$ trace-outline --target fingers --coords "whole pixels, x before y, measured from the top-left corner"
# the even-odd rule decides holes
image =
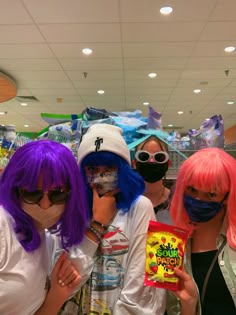
[[[192,303],[192,302],[197,300],[198,296],[198,290],[196,285],[192,277],[184,270],[178,269],[179,268],[174,268],[175,275],[180,278],[180,285],[178,290],[174,292],[172,290],[172,292],[175,296],[181,300],[181,303]]]
[[[120,190],[119,189],[115,189],[115,190],[110,191],[104,194],[103,196],[114,196],[118,193],[119,193]]]
[[[95,188],[93,186],[93,207],[92,212],[93,210],[93,216],[95,220],[100,222],[106,225],[110,222],[117,210],[116,205],[116,200],[114,195],[119,191],[118,189],[108,192],[102,196],[99,196]]]
[[[67,259],[66,257],[66,253],[67,252],[63,251],[56,263],[53,269],[54,271],[54,272],[58,273],[61,268],[61,267],[66,259]]]
[[[66,277],[71,273],[71,269],[74,268],[71,261],[67,258],[66,258],[61,265],[59,270],[58,275],[59,278]]]
[[[81,278],[78,272],[69,259],[65,256],[63,261],[61,263],[60,268],[58,271],[58,281],[61,286],[67,286],[65,285],[73,286],[74,284],[78,284],[81,279]]]
[[[97,191],[95,186],[93,185],[91,185],[91,188],[93,192],[93,199],[94,201],[99,199],[105,196],[110,196],[112,197],[116,195],[120,190],[121,189],[117,189],[119,188],[110,191],[102,195],[102,197],[100,197]]]
[[[72,281],[67,285],[72,289],[73,289],[77,287],[81,280],[81,276],[79,275],[77,275],[77,276],[72,279],[74,280],[70,280]]]
[[[190,275],[185,271],[178,268],[174,268],[174,271],[175,275],[179,277],[179,279],[180,277],[182,281],[186,281],[190,279],[191,279]]]
[[[63,277],[63,278],[59,280],[59,284],[62,286],[67,286],[72,287],[77,285],[81,281],[81,277],[78,273],[77,270],[74,269],[67,277]]]
[[[78,273],[76,269],[72,270],[71,269],[71,273],[63,276],[63,277],[59,279],[59,283],[62,287],[65,286],[73,287],[78,285],[81,280],[81,277]]]
[[[96,189],[94,185],[91,185],[91,188],[93,192],[93,200],[99,199],[99,196]]]

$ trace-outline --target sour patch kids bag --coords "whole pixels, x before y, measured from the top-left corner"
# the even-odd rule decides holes
[[[145,280],[144,284],[151,286],[164,288],[172,290],[176,290],[179,289],[179,279],[174,273],[173,268],[176,267],[182,269],[183,265],[184,254],[186,243],[189,233],[187,230],[181,229],[177,227],[161,223],[160,222],[150,221],[148,230],[146,248],[146,259],[145,276]]]

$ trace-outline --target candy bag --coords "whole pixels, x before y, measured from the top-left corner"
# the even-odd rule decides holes
[[[158,287],[173,290],[179,290],[179,278],[175,276],[173,268],[176,267],[182,269],[183,265],[184,254],[189,231],[182,229],[169,225],[154,221],[150,221],[148,230],[146,246],[146,257],[145,278],[144,285]]]

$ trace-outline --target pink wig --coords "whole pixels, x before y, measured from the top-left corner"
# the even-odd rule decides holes
[[[182,163],[177,176],[176,185],[170,208],[171,217],[175,225],[187,229],[193,229],[189,223],[189,218],[183,204],[183,196],[187,186],[192,186],[199,190],[210,192],[215,192],[224,194],[228,193],[227,202],[227,209],[226,213],[228,225],[227,228],[227,239],[230,246],[236,249],[236,160],[222,149],[214,148],[208,148],[199,150]]]

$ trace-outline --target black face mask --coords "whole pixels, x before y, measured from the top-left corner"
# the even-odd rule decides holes
[[[163,164],[154,163],[150,163],[146,162],[145,163],[137,162],[136,164],[136,168],[139,173],[143,178],[146,182],[153,183],[158,181],[162,179],[165,175],[168,169],[168,162]]]

